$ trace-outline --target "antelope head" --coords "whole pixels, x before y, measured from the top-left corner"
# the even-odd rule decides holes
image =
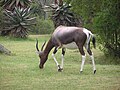
[[[39,68],[42,69],[44,65],[45,61],[46,63],[47,58],[45,53],[43,49],[46,43],[46,41],[44,42],[41,48],[41,50],[39,50],[38,45],[38,39],[36,43],[37,54],[39,55],[40,61]]]

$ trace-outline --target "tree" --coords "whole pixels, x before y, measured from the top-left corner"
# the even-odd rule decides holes
[[[7,15],[7,19],[5,21],[5,25],[6,25],[4,29],[4,31],[10,32],[9,33],[10,35],[15,37],[26,38],[27,37],[29,28],[28,27],[34,24],[35,24],[35,17],[31,18],[29,17],[31,16],[29,16],[31,12],[30,9],[30,8],[23,9],[18,7],[18,9],[16,6],[14,12],[13,12],[6,10],[5,13],[6,17]]]
[[[44,11],[41,3],[39,0],[34,0],[32,4],[31,2],[31,6],[32,12],[34,15],[35,16],[39,16],[41,19],[44,15]]]
[[[101,0],[71,0],[71,2],[68,0],[66,0],[66,1],[71,3],[72,7],[71,10],[78,15],[82,17],[83,22],[83,26],[89,28],[91,31],[93,29],[92,25],[93,23],[93,19],[95,16],[97,11],[98,12],[100,10],[101,2]]]
[[[4,23],[5,27],[5,29],[4,27],[1,33],[3,35],[10,35],[16,37],[26,38],[28,34],[28,29],[27,27],[31,25],[30,22],[31,21],[32,21],[36,18],[32,18],[30,17],[31,13],[31,8],[30,10],[29,5],[31,1],[32,0],[2,0],[1,3],[1,4],[4,9],[4,12],[3,10],[5,17]]]
[[[72,13],[70,9],[72,6],[68,3],[63,3],[63,0],[55,0],[54,3],[54,4],[55,5],[51,6],[53,10],[52,14],[52,18],[55,28],[59,26],[59,25],[70,26],[78,26],[78,27],[82,26],[82,22],[81,18],[80,18],[75,14],[73,12]]]
[[[6,9],[10,11],[12,11],[16,8],[14,7],[27,8],[29,6],[30,2],[33,2],[30,0],[1,0],[1,5],[2,5],[4,9]]]
[[[95,32],[96,32],[96,34],[101,38],[99,39],[101,44],[102,44],[104,48],[102,49],[104,50],[106,54],[113,54],[111,55],[120,57],[120,22],[119,24],[120,20],[120,1],[118,0],[72,0],[71,4],[73,5],[72,10],[76,13],[82,16],[84,23],[84,27],[86,27]],[[70,0],[65,0],[68,1]]]
[[[106,53],[107,54],[111,54],[111,55],[120,57],[120,22],[119,24],[120,20],[120,1],[118,0],[105,0],[105,1],[103,0],[101,8],[101,10],[94,19],[94,27],[96,28],[97,32],[100,36],[101,40],[102,39],[101,43],[103,44],[105,48],[103,49]]]

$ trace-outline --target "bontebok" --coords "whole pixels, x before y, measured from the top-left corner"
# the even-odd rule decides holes
[[[53,47],[55,48],[52,55],[55,62],[56,62],[58,69],[58,71],[62,71],[63,69],[63,65],[65,52],[65,48],[74,49],[74,48],[78,48],[80,53],[81,53],[82,57],[82,62],[80,72],[84,71],[83,70],[83,68],[85,61],[86,55],[83,49],[83,47],[85,47],[88,53],[89,54],[92,61],[93,66],[93,70],[94,74],[96,73],[96,69],[95,65],[94,58],[93,54],[90,49],[90,39],[92,36],[92,40],[94,48],[95,48],[95,39],[93,34],[88,30],[84,28],[78,27],[70,27],[64,26],[60,26],[56,28],[48,42],[44,50],[43,50],[45,43],[42,45],[41,51],[39,50],[38,45],[38,41],[37,39],[36,48],[37,50],[40,58],[40,62],[39,67],[41,70],[44,66],[44,65],[48,58],[48,55]],[[61,66],[58,62],[55,57],[55,55],[57,51],[60,48],[62,48],[62,57]]]

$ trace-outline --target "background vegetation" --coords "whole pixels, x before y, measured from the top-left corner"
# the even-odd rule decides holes
[[[36,19],[36,25],[32,26],[31,29],[31,33],[34,34],[52,34],[52,33],[54,30],[54,26],[52,21],[48,19],[44,20],[45,19],[40,19],[38,16]]]
[[[57,0],[48,0],[49,1],[43,0],[35,0],[31,1],[31,0],[20,1],[18,2],[15,0],[14,1],[8,0],[9,3],[5,2],[7,0],[2,0],[1,2],[0,13],[1,35],[11,34],[12,36],[21,37],[27,37],[29,30],[33,32],[35,34],[49,34],[53,32],[54,31],[54,27],[58,26],[62,24],[69,26],[73,25],[74,26],[82,26],[87,28],[96,34],[97,38],[98,43],[99,41],[100,49],[103,50],[106,55],[110,55],[109,54],[115,57],[120,57],[120,16],[119,18],[120,12],[120,1],[118,0],[94,0],[88,1],[90,0],[58,0],[60,2],[57,2]],[[30,13],[31,11],[32,13],[32,17],[29,17],[29,19],[25,17],[19,18],[21,17],[15,17],[15,16],[10,19],[6,19],[7,23],[4,23],[5,19],[1,17],[4,17],[3,11],[6,9],[11,11],[11,15],[13,11],[13,15],[14,15],[14,11],[16,12],[13,7],[15,7],[26,8],[31,7]],[[59,5],[57,6],[59,7],[54,7],[53,16],[52,15],[53,24],[49,16],[52,14],[47,12],[43,9],[45,5],[50,5],[54,3]],[[81,19],[80,21],[77,19],[72,19],[74,18],[74,14],[77,14],[80,18]],[[32,25],[34,21],[37,24],[32,26],[31,27],[30,22]],[[8,11],[7,14],[7,16],[11,16]],[[33,20],[35,19],[33,17],[37,17],[37,20]],[[29,13],[25,15],[31,16],[29,14]],[[64,4],[65,1],[68,4]],[[14,19],[17,22],[13,22]],[[10,24],[8,24],[8,21],[10,21]],[[80,24],[80,25],[78,24],[79,22]],[[8,30],[6,31],[3,30]]]
[[[118,0],[90,0],[92,1],[86,0],[71,0],[72,8],[73,6],[72,10],[76,13],[80,15],[81,15],[82,18],[84,22],[82,23],[84,23],[84,27],[86,27],[90,29],[91,30],[96,33],[97,36],[98,34],[99,39],[97,40],[101,40],[98,42],[103,45],[102,49],[105,53],[106,54],[110,54],[114,56],[120,57],[120,22],[119,24],[120,20],[120,16],[119,18],[120,12],[120,1]],[[69,2],[71,1],[67,0],[65,1]]]

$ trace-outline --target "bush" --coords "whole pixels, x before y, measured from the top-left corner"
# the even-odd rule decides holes
[[[41,19],[38,17],[37,16],[36,25],[32,27],[32,34],[49,34],[53,32],[54,30],[54,26],[52,21],[48,19],[44,20],[45,19]]]
[[[97,34],[100,36],[101,40],[101,42],[100,42],[104,47],[103,49],[106,55],[110,55],[115,57],[119,57],[120,59],[120,37],[119,39],[120,35],[120,16],[119,18],[120,13],[118,9],[120,6],[120,0],[119,2],[116,0],[113,1],[108,3],[107,1],[109,1],[110,0],[104,1],[103,0],[104,5],[103,3],[104,6],[102,6],[102,11],[96,14],[98,15],[94,18],[94,24],[93,22],[94,30],[95,28]],[[108,4],[105,4],[106,3]]]

